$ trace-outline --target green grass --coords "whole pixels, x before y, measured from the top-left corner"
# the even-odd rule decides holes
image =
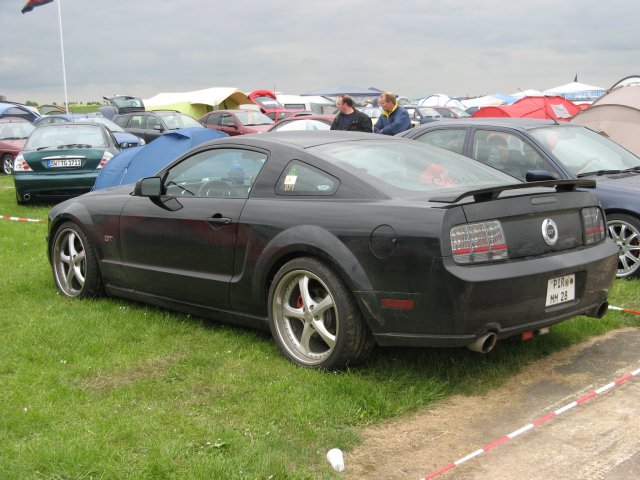
[[[0,479],[329,479],[342,477],[331,470],[323,455],[332,447],[347,449],[357,444],[361,427],[430,405],[454,393],[477,394],[497,386],[532,361],[606,331],[628,325],[640,325],[636,316],[611,311],[601,320],[580,317],[553,327],[550,334],[526,342],[502,341],[489,356],[462,349],[378,349],[367,366],[348,372],[326,373],[300,368],[285,361],[267,334],[220,324],[120,300],[70,301],[57,294],[45,252],[46,224],[0,220],[0,336]],[[16,206],[11,177],[0,177],[0,215],[46,219],[48,206]],[[614,305],[638,309],[640,300],[636,281],[617,281],[610,300]]]

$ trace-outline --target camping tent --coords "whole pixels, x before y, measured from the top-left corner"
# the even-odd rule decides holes
[[[606,93],[605,88],[589,85],[575,81],[567,84],[552,88],[544,91],[544,95],[553,95],[560,96],[571,101],[586,101],[591,102],[595,100]]]
[[[212,110],[217,108],[226,109],[237,109],[240,105],[253,103],[247,96],[237,88],[227,87],[216,87],[196,91],[176,93],[160,93],[148,99],[143,100],[146,110],[157,110],[166,109],[177,110],[197,118]]]
[[[604,134],[636,155],[640,157],[640,84],[622,86],[613,89],[593,103],[590,107],[578,113],[570,122],[583,125],[597,132]]]
[[[34,121],[41,116],[36,110],[31,107],[25,105],[8,102],[0,102],[0,118],[7,117],[15,117],[22,118],[30,122]]]
[[[484,107],[475,112],[472,117],[505,117],[528,118],[551,119],[568,121],[571,117],[579,112],[581,109],[571,102],[559,96],[545,96],[539,97],[527,96],[510,105]]]
[[[228,137],[226,133],[216,130],[205,128],[185,128],[169,131],[148,144],[143,146],[129,148],[122,151],[109,160],[101,170],[92,189],[96,190],[133,183],[140,179],[154,174],[160,170],[183,153],[196,146],[207,141],[219,138]]]
[[[464,110],[468,107],[463,105],[461,101],[444,94],[432,94],[417,101],[417,105],[422,106],[430,106],[428,107],[437,106],[455,107]]]
[[[480,97],[465,99],[461,101],[465,108],[476,107],[496,106],[499,105],[510,104],[516,101],[517,99],[508,95],[496,93],[495,94],[487,95]]]

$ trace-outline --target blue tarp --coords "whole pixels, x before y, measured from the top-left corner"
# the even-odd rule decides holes
[[[207,128],[184,128],[171,131],[159,137],[148,144],[143,146],[129,148],[120,152],[107,162],[96,179],[93,190],[101,189],[133,183],[142,178],[153,175],[163,168],[172,161],[190,149],[204,142],[228,136],[225,133]]]

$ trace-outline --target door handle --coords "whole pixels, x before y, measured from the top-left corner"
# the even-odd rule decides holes
[[[224,226],[226,225],[230,225],[232,222],[231,218],[225,217],[224,217],[220,214],[216,214],[206,221],[211,224],[216,225]]]

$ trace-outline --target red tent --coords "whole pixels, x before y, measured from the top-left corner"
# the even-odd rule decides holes
[[[567,121],[574,115],[580,111],[579,107],[570,101],[558,96],[527,96],[510,105],[506,105],[490,107],[484,107],[476,111],[472,116],[475,117],[503,117],[530,118],[549,119]]]

